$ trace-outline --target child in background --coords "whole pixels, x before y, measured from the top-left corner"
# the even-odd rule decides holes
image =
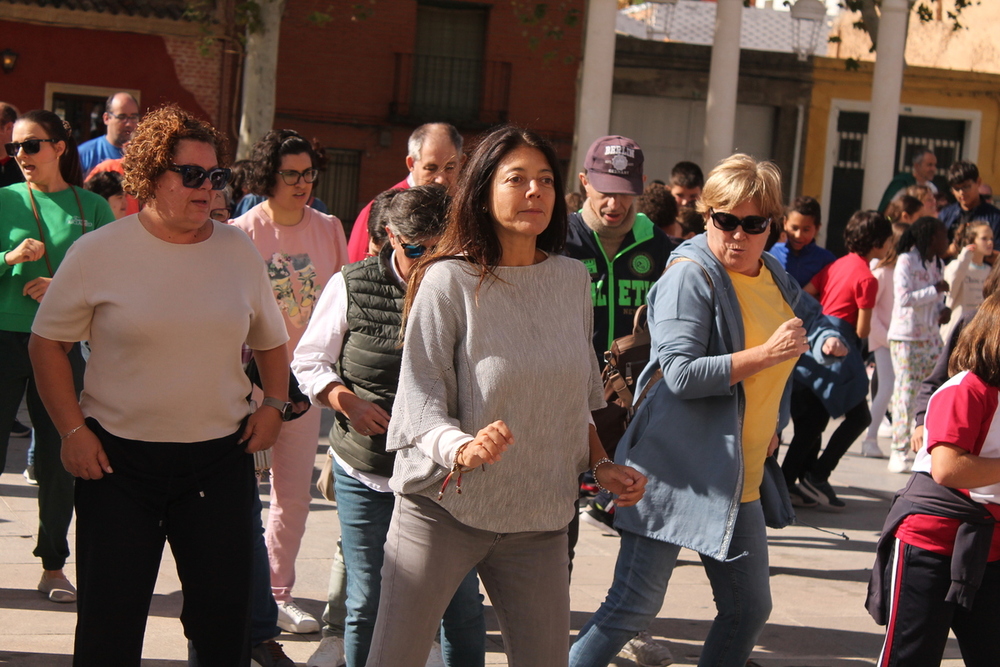
[[[895,247],[903,232],[910,226],[906,223],[892,222],[894,234],[883,260],[872,261],[872,272],[878,283],[878,290],[875,307],[872,313],[871,330],[868,337],[868,349],[873,354],[875,362],[875,373],[872,384],[876,386],[870,410],[873,419],[866,437],[862,444],[862,455],[871,458],[884,458],[885,456],[878,444],[878,433],[880,425],[889,405],[894,385],[894,374],[887,335],[891,321],[894,298],[893,272],[897,258]]]
[[[697,164],[689,161],[681,161],[674,165],[671,171],[670,184],[670,192],[674,197],[678,208],[694,207],[699,199],[704,185],[704,179],[703,172]]]
[[[844,239],[848,254],[823,268],[804,289],[820,300],[824,315],[836,322],[842,338],[851,351],[842,361],[821,370],[804,358],[797,364],[791,402],[791,414],[794,425],[794,435],[782,464],[782,470],[790,492],[834,510],[843,508],[846,504],[837,497],[828,479],[843,455],[870,424],[871,419],[866,398],[868,383],[861,355],[861,341],[869,335],[879,285],[869,269],[870,262],[884,257],[893,234],[892,225],[876,211],[858,211],[850,219],[845,228]],[[823,433],[830,418],[844,415],[844,419],[831,436],[823,453],[819,455]]]
[[[792,275],[804,288],[821,269],[835,260],[835,256],[828,250],[816,244],[815,239],[821,225],[821,209],[818,201],[811,197],[797,197],[787,212],[784,224],[786,240],[775,244],[770,250],[771,254],[776,257],[788,273]]]
[[[891,324],[887,335],[895,378],[891,401],[893,426],[892,449],[888,465],[889,472],[906,473],[910,471],[909,442],[913,423],[914,401],[923,380],[932,370],[942,347],[939,325],[948,323],[951,311],[944,305],[942,294],[948,291],[948,285],[943,279],[942,260],[948,253],[948,237],[944,224],[937,218],[921,217],[903,233],[896,247],[898,257],[893,276],[895,296]]]
[[[92,176],[84,185],[85,189],[99,195],[108,201],[116,220],[123,217],[127,214],[127,203],[122,184],[122,174],[112,171],[101,171]]]
[[[960,225],[955,235],[956,245],[960,250],[955,260],[944,267],[944,279],[950,285],[945,304],[951,309],[951,321],[941,327],[942,339],[947,340],[951,329],[965,311],[977,308],[983,301],[983,285],[992,268],[985,262],[985,258],[993,255],[993,232],[988,223],[976,221]]]

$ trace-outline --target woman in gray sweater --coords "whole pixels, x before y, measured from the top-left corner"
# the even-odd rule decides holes
[[[497,613],[510,666],[517,667],[567,664],[569,630],[569,596],[566,528],[573,514],[579,473],[591,466],[600,484],[619,495],[619,504],[633,505],[644,493],[645,478],[633,469],[607,461],[588,415],[603,404],[599,371],[591,349],[592,311],[589,276],[580,262],[559,255],[567,231],[563,186],[554,152],[545,141],[528,131],[504,126],[488,135],[473,153],[452,206],[447,231],[431,257],[412,271],[405,309],[405,340],[399,386],[388,433],[387,449],[398,451],[390,484],[397,496],[386,544],[379,611],[368,666],[415,667],[423,665],[441,615],[464,576],[476,566]]]

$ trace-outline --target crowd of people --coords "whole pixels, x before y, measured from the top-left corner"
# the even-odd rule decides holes
[[[969,665],[996,665],[1000,651],[989,639],[1000,599],[1000,442],[991,428],[1000,393],[1000,275],[994,267],[1000,212],[987,201],[976,164],[958,160],[945,178],[955,200],[939,210],[935,152],[916,150],[911,169],[889,183],[879,210],[857,211],[845,224],[843,258],[821,247],[821,202],[804,195],[785,206],[777,165],[737,153],[707,171],[685,160],[663,181],[646,182],[642,147],[617,134],[596,139],[568,186],[552,145],[530,130],[505,125],[482,134],[471,149],[448,123],[423,124],[409,136],[406,178],[366,205],[349,231],[312,192],[326,158],[320,145],[290,129],[267,132],[247,160],[228,166],[226,138],[206,122],[171,104],[144,113],[127,93],[116,93],[105,105],[107,134],[77,146],[70,126],[48,110],[25,113],[0,102],[0,252],[0,464],[24,399],[31,422],[30,480],[38,482],[40,592],[54,603],[77,602],[76,665],[139,665],[152,592],[165,542],[174,554],[184,596],[183,624],[192,665],[293,666],[275,639],[282,632],[321,635],[308,667],[423,666],[436,640],[449,667],[484,665],[486,629],[480,583],[491,598],[510,666],[605,666],[620,652],[645,667],[671,665],[670,647],[649,635],[682,547],[699,553],[718,608],[698,660],[701,666],[744,667],[771,611],[766,528],[793,523],[795,507],[846,510],[829,480],[841,458],[860,437],[863,456],[883,458],[878,429],[892,425],[888,471],[912,474],[889,511],[870,585],[868,608],[888,630],[880,665],[937,665],[951,627]],[[335,411],[323,481],[336,501],[341,531],[321,620],[294,602],[295,563],[307,523],[321,410]],[[613,581],[602,606],[571,640],[569,587],[580,517],[613,527],[621,537]],[[619,340],[639,330],[648,332],[649,353],[627,376],[634,401],[617,431],[607,429],[605,356]],[[76,585],[64,572],[76,510]],[[264,522],[257,479],[269,475],[270,508]],[[824,445],[828,420],[843,418]],[[793,431],[779,464],[782,432]]]

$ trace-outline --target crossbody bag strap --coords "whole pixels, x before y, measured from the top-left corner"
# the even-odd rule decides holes
[[[54,271],[51,264],[48,251],[48,245],[46,241],[40,216],[34,196],[32,188],[27,184],[28,194],[39,235],[39,239],[43,244],[45,248],[43,255],[50,278],[54,276]],[[70,188],[76,201],[80,215],[81,227],[81,237],[86,231],[86,226],[87,222],[81,201],[75,187],[70,184]]]
[[[36,223],[39,234],[39,240],[43,243],[44,249],[43,254],[50,278],[54,275],[48,252],[48,245],[46,242],[40,217],[31,186],[26,183],[32,210]]]

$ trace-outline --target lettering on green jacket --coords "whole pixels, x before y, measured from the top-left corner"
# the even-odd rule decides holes
[[[642,280],[631,280],[623,279],[617,281],[617,293],[615,302],[618,307],[637,307],[645,304],[647,294],[654,281]],[[608,305],[608,295],[604,282],[591,283],[592,304],[596,307]]]

